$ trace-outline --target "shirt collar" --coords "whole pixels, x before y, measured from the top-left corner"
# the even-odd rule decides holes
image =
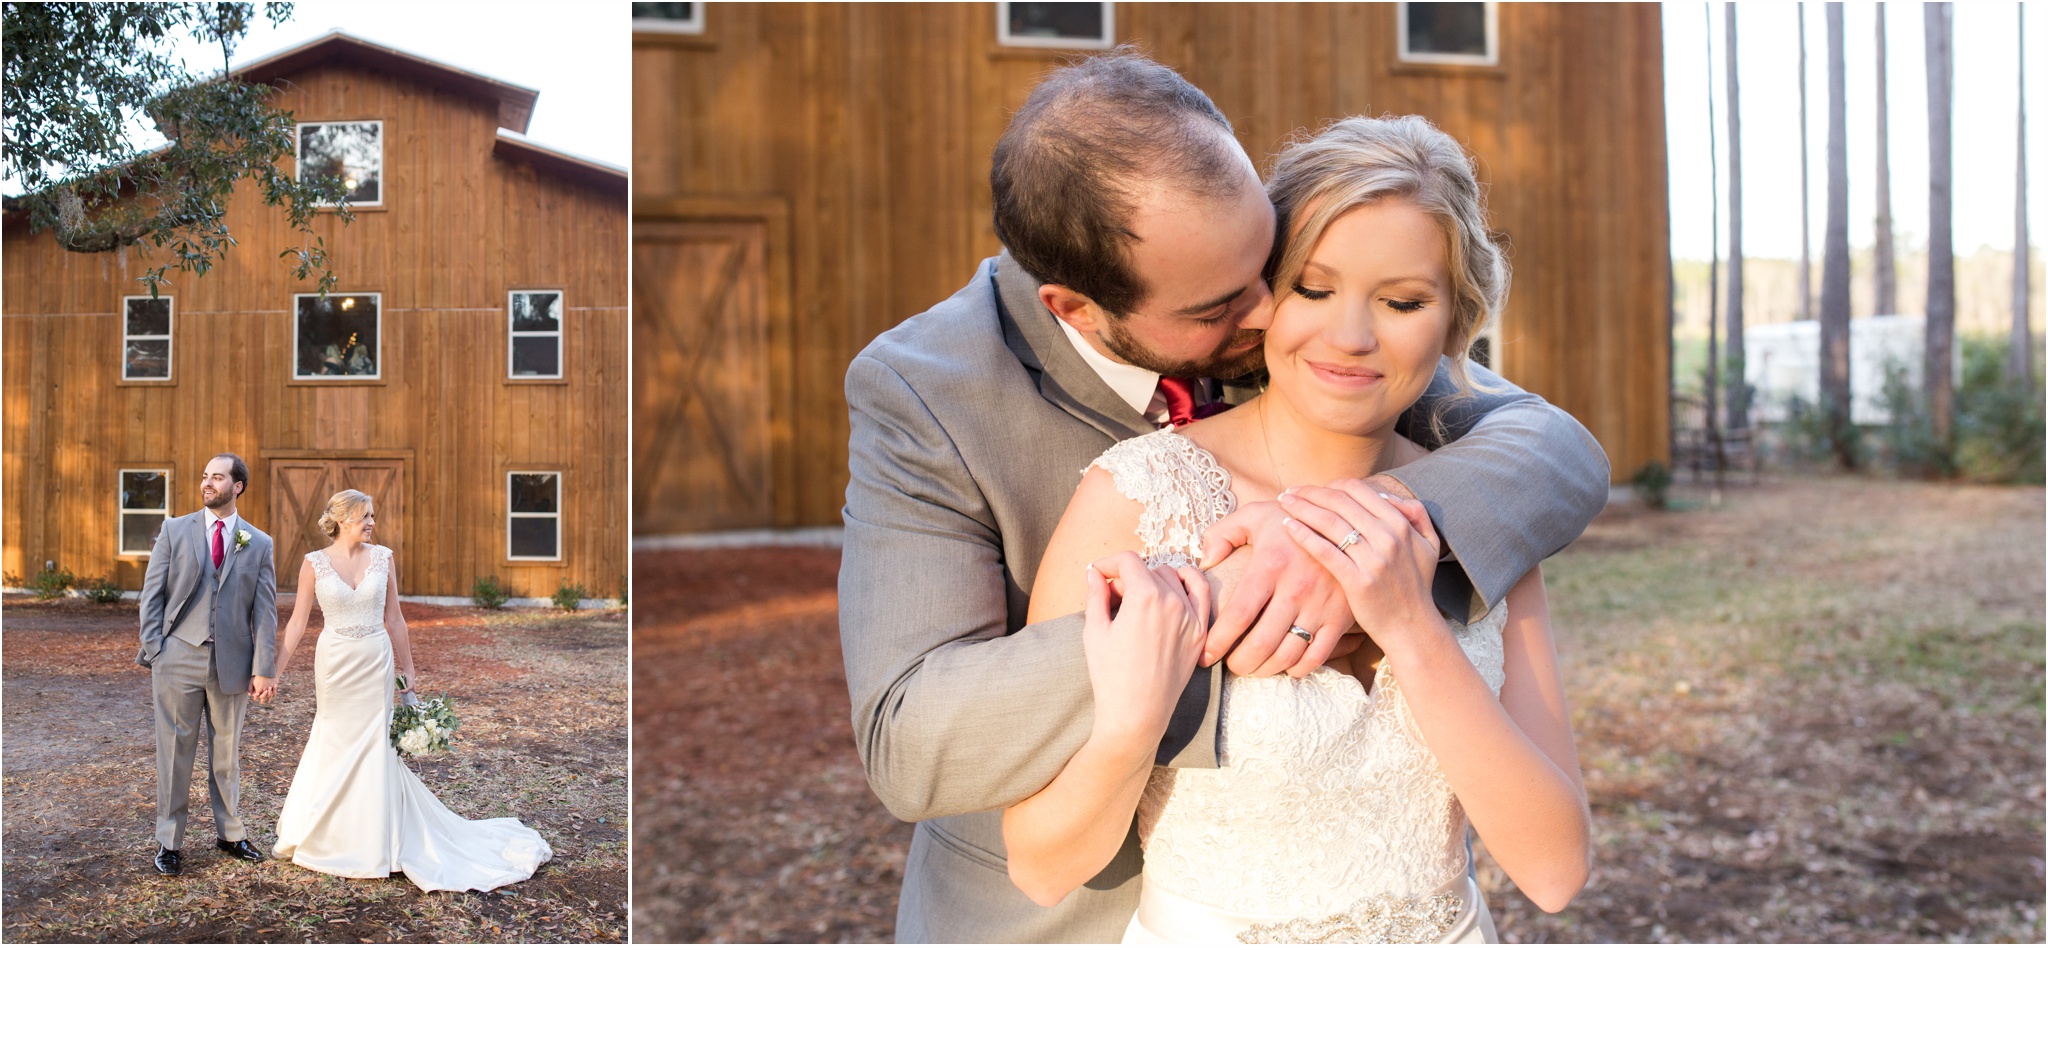
[[[226,516],[219,516],[210,508],[205,509],[207,517],[205,521],[207,535],[210,539],[214,521],[218,520],[227,524],[223,534],[232,534],[237,530],[239,517],[237,512],[232,511]]]
[[[1084,360],[1118,396],[1140,415],[1149,415],[1160,375],[1135,365],[1111,358],[1100,351],[1075,328],[1055,315],[1055,320]]]

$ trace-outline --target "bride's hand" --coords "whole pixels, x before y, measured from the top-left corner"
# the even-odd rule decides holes
[[[1210,595],[1207,579],[1194,568],[1148,568],[1136,553],[1124,552],[1088,566],[1083,639],[1095,701],[1094,735],[1111,743],[1149,749],[1157,746],[1206,640]]]
[[[1425,508],[1417,501],[1379,492],[1356,480],[1345,480],[1331,487],[1303,487],[1280,499],[1292,517],[1286,524],[1287,533],[1336,578],[1345,591],[1356,620],[1366,633],[1385,642],[1418,625],[1441,624],[1430,589],[1441,547]]]

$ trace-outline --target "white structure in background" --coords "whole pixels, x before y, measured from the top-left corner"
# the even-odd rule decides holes
[[[1820,324],[1814,320],[1745,328],[1747,363],[1754,384],[1757,419],[1768,424],[1787,421],[1795,399],[1811,406],[1819,403]],[[1924,318],[1917,316],[1887,316],[1852,319],[1850,335],[1852,423],[1877,426],[1891,421],[1883,396],[1886,369],[1901,369],[1908,384],[1918,388],[1924,355]],[[1960,386],[1962,369],[1959,349],[1950,369]]]

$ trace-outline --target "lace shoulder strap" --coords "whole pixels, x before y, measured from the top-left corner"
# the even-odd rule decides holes
[[[1169,428],[1120,442],[1098,457],[1089,467],[1100,467],[1110,474],[1120,493],[1142,505],[1138,533],[1148,565],[1192,565],[1200,559],[1202,537],[1208,526],[1236,508],[1235,495],[1230,489],[1230,476],[1209,453]]]
[[[317,579],[339,577],[324,550],[315,550],[306,554],[305,558],[313,566]]]

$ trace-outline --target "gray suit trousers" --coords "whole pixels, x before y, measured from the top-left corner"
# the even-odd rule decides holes
[[[202,729],[208,743],[208,789],[218,837],[232,842],[245,839],[245,830],[237,812],[239,797],[239,735],[249,699],[247,692],[229,694],[222,690],[212,645],[196,646],[175,637],[165,637],[160,654],[152,665],[156,733],[157,777],[156,838],[164,848],[181,850],[188,812],[190,781]]]

